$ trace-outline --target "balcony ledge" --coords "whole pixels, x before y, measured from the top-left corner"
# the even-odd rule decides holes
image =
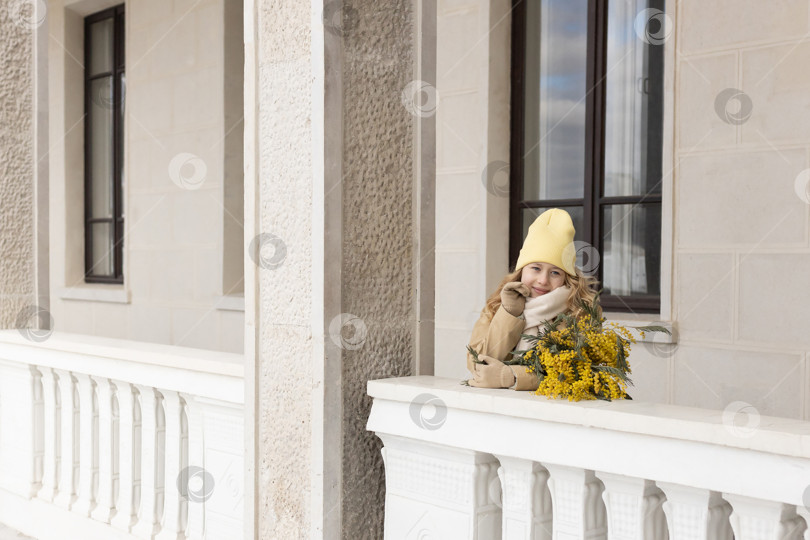
[[[461,385],[458,380],[429,376],[417,376],[368,381],[368,394],[375,399],[399,402],[413,402],[420,394],[429,393],[439,398],[447,408],[588,427],[724,446],[746,450],[753,450],[791,457],[810,458],[810,422],[776,417],[758,416],[758,424],[745,428],[733,428],[733,413],[714,410],[637,401],[590,401],[572,402],[548,399],[529,392],[516,392],[511,390],[474,388]]]

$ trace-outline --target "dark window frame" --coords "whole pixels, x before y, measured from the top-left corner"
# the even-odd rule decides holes
[[[123,214],[122,191],[123,140],[122,109],[123,105],[122,92],[122,81],[125,71],[125,50],[124,3],[87,16],[84,20],[84,64],[86,68],[84,72],[85,141],[84,150],[84,196],[85,282],[119,284],[123,284]],[[112,193],[113,205],[112,218],[93,218],[91,214],[92,196],[92,187],[91,168],[92,150],[90,142],[92,139],[91,126],[88,115],[91,107],[91,82],[96,79],[111,76],[113,81],[113,94],[112,113],[113,125],[112,132],[113,164]],[[87,68],[90,64],[91,45],[90,40],[90,25],[108,18],[114,18],[113,53],[113,68],[111,72],[105,72],[89,76]],[[91,274],[93,257],[92,223],[111,223],[113,231],[113,275]]]
[[[524,147],[526,32],[527,25],[526,4],[523,0],[513,0],[512,23],[511,73],[510,167],[509,242],[509,267],[513,270],[523,241],[522,209],[556,207],[562,208],[583,207],[583,231],[578,231],[586,241],[595,247],[601,256],[604,252],[602,208],[619,204],[662,204],[662,194],[656,193],[628,196],[604,196],[605,86],[605,72],[607,60],[607,0],[588,0],[588,32],[586,86],[589,90],[586,99],[586,127],[584,189],[583,198],[539,200],[524,200]],[[661,296],[622,296],[602,294],[601,304],[605,310],[636,313],[660,313]],[[597,276],[601,286],[603,269],[600,264]],[[659,239],[659,249],[663,243]]]

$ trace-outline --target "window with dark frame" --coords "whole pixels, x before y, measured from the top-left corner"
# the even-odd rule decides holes
[[[513,0],[510,214],[510,264],[513,268],[528,227],[541,212],[554,207],[564,208],[571,214],[576,228],[578,267],[599,279],[602,290],[601,303],[606,310],[629,312],[658,312],[660,308],[660,281],[664,40],[649,37],[662,35],[664,20],[664,0]]]
[[[123,283],[122,261],[123,249],[123,221],[122,190],[124,170],[123,136],[125,83],[124,44],[124,4],[87,16],[84,23],[85,76],[85,183],[85,281],[97,283]]]

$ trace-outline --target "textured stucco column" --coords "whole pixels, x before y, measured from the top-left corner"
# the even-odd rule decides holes
[[[402,101],[403,90],[415,79],[413,6],[409,0],[322,2],[246,0],[245,168],[246,174],[246,337],[248,421],[248,499],[254,501],[246,515],[259,538],[377,538],[382,536],[384,484],[379,441],[364,429],[372,401],[365,394],[368,379],[411,374],[416,363],[415,345],[427,307],[416,302],[415,276],[432,275],[432,236],[427,240],[414,223],[431,219],[432,182],[415,189],[415,131],[425,126]]]
[[[36,106],[38,88],[44,91],[47,82],[43,79],[36,80],[38,69],[44,65],[44,59],[36,54],[43,49],[37,46],[48,35],[38,30],[44,15],[44,5],[39,7],[40,11],[31,11],[34,2],[9,1],[0,6],[0,56],[3,60],[3,67],[0,73],[0,328],[14,328],[24,308],[29,310],[23,317],[27,326],[34,327],[47,321],[47,312],[28,307],[36,305],[47,311],[47,289],[37,275],[44,275],[47,284],[47,160],[37,160],[38,153],[47,151],[41,141],[46,132],[46,114]],[[36,114],[42,115],[41,121],[37,121]],[[36,298],[45,296],[39,303]]]
[[[343,310],[364,320],[366,335],[362,346],[343,351],[343,538],[381,538],[384,491],[380,440],[364,429],[372,401],[366,394],[366,382],[371,379],[412,374],[414,355],[414,298],[415,292],[413,238],[419,234],[412,219],[414,118],[402,104],[401,93],[414,78],[412,1],[407,0],[352,0],[345,3],[350,23],[344,37],[344,87],[343,276]]]

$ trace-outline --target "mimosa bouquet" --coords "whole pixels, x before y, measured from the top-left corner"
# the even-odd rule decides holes
[[[633,335],[627,328],[615,323],[607,323],[601,315],[597,297],[592,304],[581,300],[582,314],[578,317],[564,313],[542,324],[537,335],[523,335],[533,346],[530,350],[513,352],[513,359],[505,364],[525,366],[527,370],[536,374],[540,381],[535,393],[552,398],[567,398],[570,402],[586,399],[632,399],[627,393],[627,386],[633,384],[629,376],[631,370],[628,361],[631,345],[635,343]],[[662,326],[652,325],[634,328],[643,338],[646,332],[671,332]],[[477,357],[469,346],[470,353]]]

